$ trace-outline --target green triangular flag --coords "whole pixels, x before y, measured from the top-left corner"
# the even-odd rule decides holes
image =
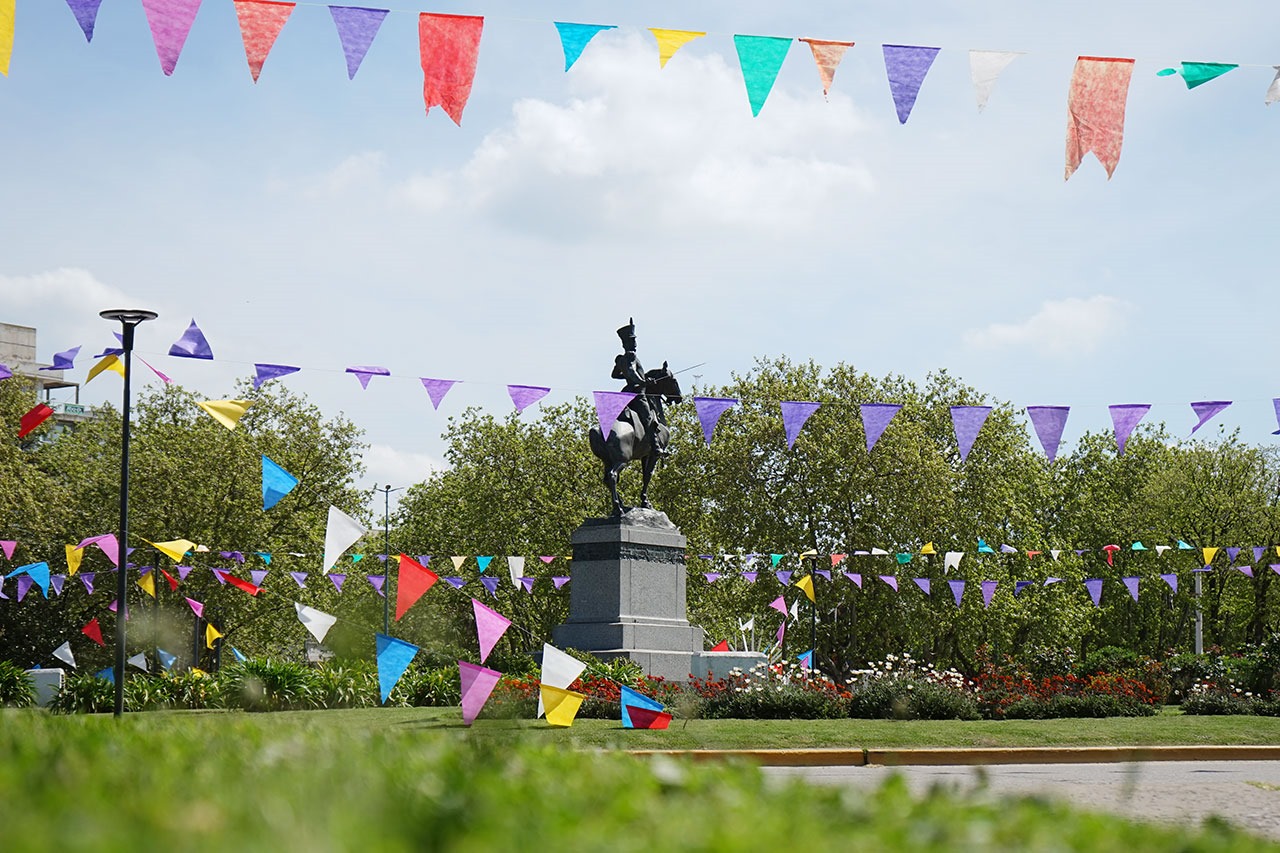
[[[734,39],[753,116],[757,116],[769,94],[792,43],[792,38],[759,36],[735,35]]]
[[[1238,67],[1238,64],[1222,63],[1188,62],[1182,62],[1180,73],[1184,80],[1188,90],[1195,88],[1216,78]],[[1157,76],[1167,76],[1174,73],[1174,69],[1162,69]]]

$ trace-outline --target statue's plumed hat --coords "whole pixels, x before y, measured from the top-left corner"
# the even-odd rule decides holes
[[[629,321],[627,325],[620,328],[617,331],[618,336],[625,341],[626,339],[635,337],[635,326],[633,318],[629,318]]]

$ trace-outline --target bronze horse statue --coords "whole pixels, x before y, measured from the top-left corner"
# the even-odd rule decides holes
[[[592,453],[602,460],[604,469],[603,480],[611,495],[613,503],[613,515],[618,518],[631,508],[624,506],[618,492],[619,475],[629,462],[639,460],[642,464],[642,484],[639,507],[653,509],[646,494],[659,456],[654,451],[653,439],[633,405],[639,401],[639,397],[619,415],[607,437],[603,436],[599,427],[592,428],[588,434]],[[674,374],[664,365],[663,369],[646,372],[646,392],[650,405],[656,405],[660,413],[662,401],[674,404],[682,401],[682,391]],[[666,446],[669,442],[669,429],[661,416],[657,425],[659,445]]]

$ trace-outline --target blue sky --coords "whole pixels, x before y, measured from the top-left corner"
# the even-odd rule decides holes
[[[1147,4],[984,2],[820,2],[395,4],[355,81],[350,80],[325,6],[299,4],[254,85],[248,71],[231,0],[205,0],[173,78],[162,75],[139,0],[104,0],[93,44],[87,44],[62,0],[20,0],[10,77],[0,80],[0,189],[6,224],[0,237],[0,320],[39,327],[41,358],[79,343],[95,353],[109,340],[102,307],[152,307],[162,318],[140,332],[139,350],[161,355],[194,316],[217,354],[212,365],[157,356],[155,363],[182,383],[219,397],[258,360],[303,366],[287,380],[330,413],[345,412],[368,431],[370,482],[415,482],[441,456],[444,419],[471,404],[507,412],[506,383],[551,385],[554,400],[608,388],[616,327],[635,315],[645,363],[698,364],[703,383],[721,383],[768,355],[920,378],[937,367],[1014,404],[1072,405],[1066,440],[1108,425],[1107,404],[1144,402],[1177,433],[1191,429],[1190,400],[1236,400],[1218,420],[1257,442],[1273,441],[1272,319],[1280,305],[1272,280],[1276,178],[1271,172],[1280,112],[1262,103],[1279,57],[1280,8],[1260,2]],[[1078,54],[1136,57],[1123,156],[1111,182],[1092,157],[1064,184],[1065,96]],[[416,20],[417,11],[486,15],[476,82],[460,129],[439,110],[423,115]],[[759,118],[751,118],[734,50],[733,33],[855,40],[825,101],[806,45],[796,43]],[[885,78],[882,42],[942,47],[908,123],[899,126]],[[984,113],[975,108],[968,49],[1026,50],[1001,77]],[[612,24],[565,74],[553,20]],[[1184,60],[1241,63],[1244,67],[1193,91],[1155,72]],[[649,26],[709,31],[660,70]],[[463,379],[435,413],[415,377]],[[363,391],[343,367],[382,364],[395,374]],[[90,401],[117,392],[101,379],[85,390]]]

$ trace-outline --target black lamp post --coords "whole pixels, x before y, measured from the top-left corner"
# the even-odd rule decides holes
[[[389,557],[389,495],[393,492],[404,490],[400,488],[393,489],[389,484],[379,489],[375,483],[374,491],[383,491],[384,497],[384,594],[384,634],[390,637],[390,623],[389,604],[391,593],[391,577]]]
[[[129,478],[131,354],[134,346],[134,330],[141,322],[157,319],[157,313],[148,310],[114,309],[100,312],[101,318],[120,322],[122,326],[122,342],[124,365],[123,390],[119,544],[117,582],[116,642],[114,670],[115,692],[114,716],[122,716],[124,708],[124,686],[126,659],[126,624],[128,581],[128,500]]]

